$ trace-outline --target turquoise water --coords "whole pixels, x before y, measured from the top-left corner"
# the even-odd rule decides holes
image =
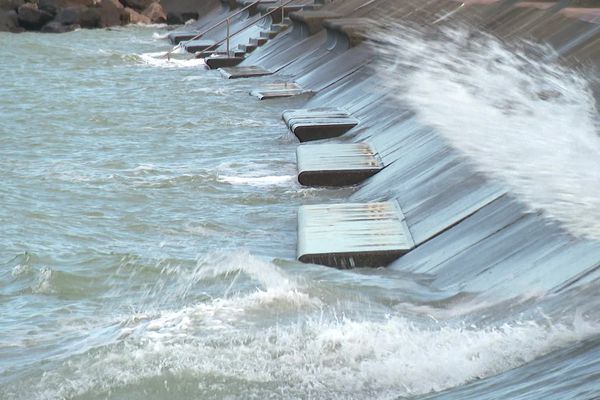
[[[503,305],[471,303],[468,295],[456,300],[429,287],[427,278],[381,269],[347,272],[296,263],[296,208],[302,204],[345,201],[354,189],[330,190],[301,188],[296,181],[295,142],[279,118],[283,109],[302,106],[304,98],[261,103],[247,95],[261,80],[227,81],[192,60],[168,62],[155,56],[170,47],[159,37],[165,29],[130,27],[116,30],[78,31],[62,35],[0,34],[0,325],[0,399],[398,398],[445,390],[500,373],[597,334],[597,327],[579,320],[549,322],[543,313],[528,311],[490,319]]]

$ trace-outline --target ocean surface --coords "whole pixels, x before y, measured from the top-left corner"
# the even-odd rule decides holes
[[[556,295],[523,293],[509,301],[466,293],[449,297],[431,286],[429,277],[387,269],[342,271],[295,262],[297,207],[304,204],[346,201],[355,189],[305,189],[296,182],[295,142],[280,119],[281,110],[301,106],[306,99],[258,102],[247,92],[269,78],[226,81],[215,71],[206,71],[198,60],[179,57],[169,62],[159,55],[170,48],[163,38],[165,27],[153,26],[74,32],[58,35],[0,33],[0,399],[392,399],[430,396],[453,399],[566,398],[589,399],[600,398],[600,339],[598,283],[593,282]],[[413,106],[437,108],[435,91],[413,91]],[[453,117],[434,113],[432,119]],[[422,71],[435,74],[434,66]]]

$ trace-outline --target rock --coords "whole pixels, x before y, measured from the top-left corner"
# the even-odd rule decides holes
[[[127,24],[128,22],[125,15],[124,6],[117,0],[101,0],[98,5],[98,9],[100,13],[100,27],[106,27]]]
[[[49,13],[38,8],[37,4],[31,3],[25,3],[18,8],[18,19],[19,23],[23,28],[31,30],[38,30],[48,22],[52,19],[52,15]]]
[[[16,10],[26,2],[23,0],[0,0],[0,10],[5,10],[7,11],[12,10]]]
[[[123,4],[127,7],[140,11],[147,9],[152,3],[156,1],[157,0],[123,0]]]
[[[151,22],[150,18],[147,17],[128,7],[125,7],[124,11],[126,23],[137,24],[150,24]]]
[[[72,25],[78,23],[82,11],[82,7],[69,7],[67,8],[61,9],[56,17],[56,21],[64,25]]]
[[[0,10],[0,32],[10,32],[17,33],[22,32],[25,30],[19,26],[17,12],[13,10],[6,11]]]
[[[161,0],[160,2],[168,17],[168,23],[178,24],[180,23],[184,23],[191,19],[198,19],[199,16],[205,15],[212,10],[217,9],[221,7],[221,0]]]
[[[192,20],[196,20],[200,17],[198,12],[169,12],[167,15],[167,23],[170,25],[175,25],[184,24],[188,21],[194,19]]]
[[[162,7],[158,2],[154,2],[147,8],[141,13],[150,19],[154,23],[164,23],[167,21],[167,17]]]
[[[101,20],[101,16],[99,8],[93,7],[83,8],[79,18],[78,24],[83,28],[96,28],[100,27]]]
[[[56,21],[64,25],[79,25],[83,28],[96,28],[101,27],[101,9],[96,7],[69,7],[67,8],[61,9],[56,17]]]
[[[57,21],[51,21],[45,25],[41,28],[41,32],[46,33],[63,33],[72,31],[78,28],[80,28],[80,26],[75,24],[73,25],[64,25]]]
[[[39,0],[38,3],[38,8],[49,13],[50,14],[54,16],[58,13],[59,8],[57,4],[59,2],[56,0]]]

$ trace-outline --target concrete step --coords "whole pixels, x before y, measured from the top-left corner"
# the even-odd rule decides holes
[[[278,24],[271,24],[271,28],[272,30],[277,32],[281,32],[289,28],[290,25],[284,23],[280,23]]]
[[[350,143],[348,144],[324,144],[300,145],[296,152],[297,157],[298,179],[299,183],[305,186],[330,186],[339,187],[357,184],[379,172],[384,166],[382,160],[369,143]]]
[[[187,51],[191,53],[195,53],[204,51],[209,48],[213,47],[215,44],[215,42],[211,40],[207,40],[199,39],[200,40],[195,40],[189,41],[183,44],[183,46],[186,50]]]
[[[255,89],[250,92],[250,95],[256,97],[261,100],[290,97],[304,94],[308,94],[312,92],[303,88],[298,84],[294,82],[285,82],[283,83],[276,83],[268,85],[262,88]]]
[[[262,38],[262,37],[260,38],[254,38],[249,40],[249,42],[250,44],[258,47],[263,45],[267,43],[268,39],[266,38]]]
[[[238,49],[246,53],[250,53],[254,51],[257,47],[256,45],[248,44],[243,44],[238,46]]]
[[[198,35],[199,32],[171,32],[167,36],[170,42],[175,45],[178,44],[183,41],[187,41],[192,39],[193,38]]]
[[[359,120],[353,117],[346,111],[338,108],[318,108],[314,109],[310,109],[288,110],[283,112],[282,117],[289,128],[298,138],[302,142],[325,139],[341,136],[345,133],[359,124]]]
[[[207,66],[211,69],[218,69],[220,68],[234,66],[242,62],[245,59],[242,57],[232,57],[225,56],[221,57],[210,57],[205,59]]]
[[[277,36],[279,32],[271,30],[272,31],[264,31],[260,32],[260,34],[261,38],[272,39]]]
[[[352,204],[312,205],[300,207],[298,214],[298,259],[303,262],[320,264],[340,268],[367,267],[377,267],[386,266],[414,248],[414,243],[403,214],[396,200],[387,202]]]
[[[235,67],[228,67],[220,69],[221,74],[227,79],[231,79],[244,78],[266,76],[274,73],[259,66],[237,66]]]
[[[214,50],[210,50],[212,51],[204,51],[196,53],[196,58],[206,58],[204,59],[211,57],[226,57],[241,58],[245,57],[246,53],[242,51],[239,50],[235,51],[230,51],[230,53],[225,52],[221,52]]]

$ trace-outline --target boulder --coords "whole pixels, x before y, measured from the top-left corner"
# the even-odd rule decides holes
[[[0,0],[0,10],[5,10],[7,11],[12,10],[16,10],[26,2],[23,0]]]
[[[52,19],[52,15],[49,13],[38,8],[37,4],[31,3],[25,3],[18,8],[18,19],[19,23],[23,28],[31,30],[38,30],[48,22]]]
[[[125,17],[124,6],[117,0],[101,0],[97,7],[100,14],[100,27],[107,27],[111,26],[122,25],[128,22]]]
[[[100,9],[95,7],[89,7],[87,8],[83,8],[80,14],[79,20],[77,23],[83,28],[97,28],[101,26],[101,18]]]
[[[56,17],[56,21],[64,25],[71,25],[76,24],[79,22],[81,11],[82,13],[82,7],[68,7],[60,10]]]
[[[150,24],[151,20],[147,17],[128,7],[125,7],[124,11],[125,19],[126,23],[137,24]]]
[[[56,21],[64,25],[79,25],[83,28],[96,28],[101,27],[101,23],[102,19],[101,14],[101,9],[96,7],[79,7],[70,7],[61,9],[56,17]]]
[[[164,23],[167,21],[167,17],[162,7],[158,2],[154,2],[147,8],[141,13],[150,19],[154,23]]]
[[[5,11],[0,9],[0,32],[10,32],[17,33],[22,32],[25,30],[19,26],[17,12],[13,10]]]
[[[72,31],[80,27],[79,25],[64,25],[57,21],[51,21],[45,25],[41,28],[41,32],[46,33],[63,33]]]
[[[54,16],[58,13],[59,9],[58,2],[57,0],[38,0],[38,8]]]
[[[127,7],[140,11],[147,9],[152,3],[156,1],[157,0],[123,0],[123,4]]]
[[[168,12],[167,15],[167,23],[170,25],[175,25],[184,24],[190,20],[196,20],[200,17],[198,12]]]

